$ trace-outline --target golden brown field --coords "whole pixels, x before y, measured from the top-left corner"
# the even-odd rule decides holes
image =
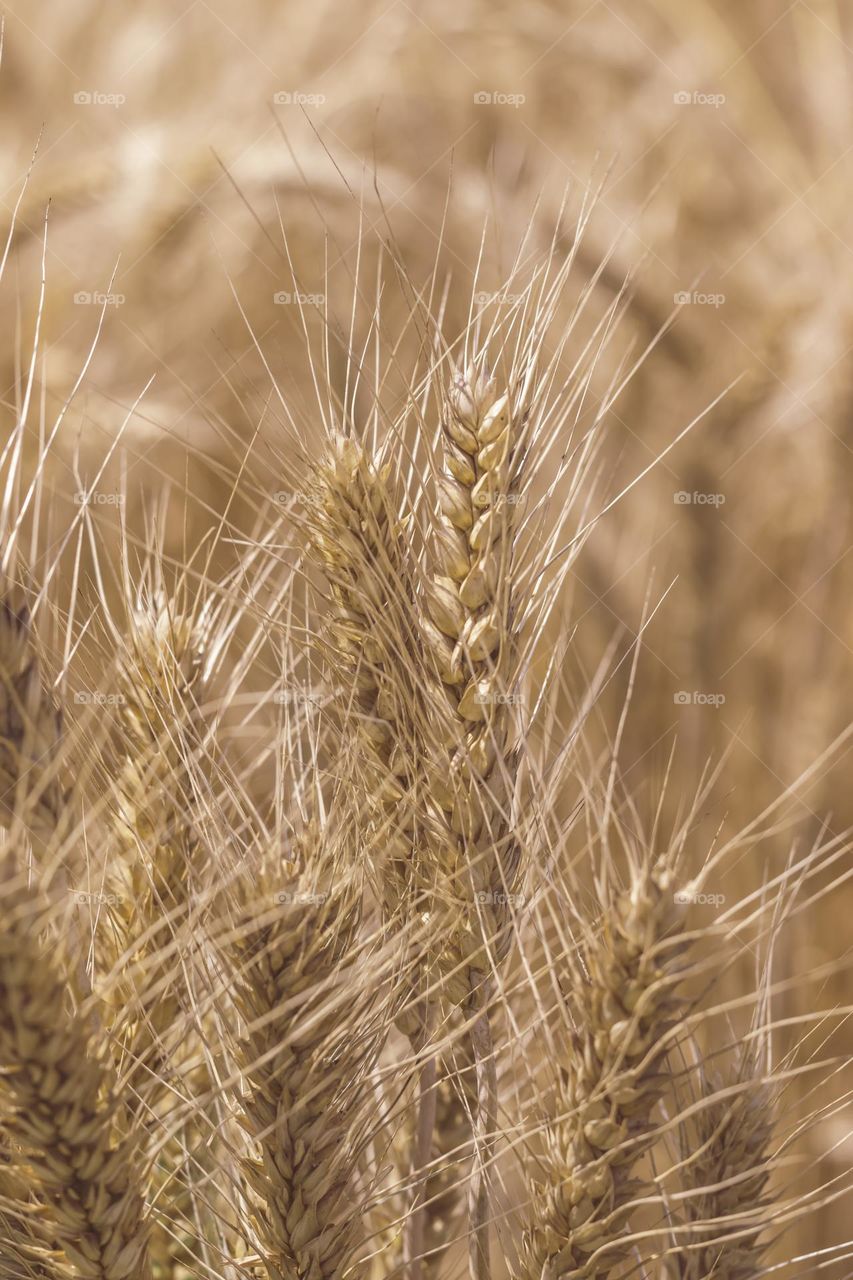
[[[853,220],[853,11],[836,0],[571,2],[186,2],[7,4],[0,75],[3,190],[0,721],[6,897],[0,930],[0,1277],[285,1277],[533,1278],[645,1276],[684,1280],[853,1276],[850,1094],[853,566]],[[656,1109],[656,1146],[638,1140],[635,1240],[594,1262],[554,1261],[537,1179],[601,1217],[576,1118],[617,1123],[581,1069],[583,1034],[654,960],[643,1052],[677,1027],[665,1064],[616,1063]],[[743,1257],[678,1247],[679,1165],[709,1137],[691,1109],[703,1061],[714,1082],[755,1079],[756,1165],[699,1217],[767,1209],[760,1245],[743,1221]],[[69,1013],[52,1049],[82,1064],[66,1087],[105,1101],[69,1187],[48,1153],[68,1135],[20,1119],[49,1078],[41,1061],[26,1094],[3,1082],[29,1079],[15,990],[54,948],[58,958],[36,1000]],[[135,1246],[119,1257],[74,1242],[94,1231],[79,1170],[115,1152],[143,1177],[109,1193]],[[441,646],[450,638],[464,650],[465,679],[499,681],[500,729],[472,730]],[[474,545],[454,580],[451,551],[473,538],[458,510],[503,511],[519,497],[521,530],[491,531],[493,559]],[[294,1172],[307,1151],[357,1213],[327,1224]],[[526,904],[488,922],[489,946],[458,924],[474,893]],[[436,796],[463,756],[475,824]],[[502,389],[512,466],[483,453]],[[323,885],[309,919],[271,911],[287,862],[289,905]],[[491,1264],[477,1256],[477,1178],[488,1183]],[[418,1091],[438,1104],[434,1132],[418,1157]],[[304,1258],[294,1202],[329,1249]],[[485,584],[472,604],[445,591],[476,570]],[[475,851],[489,869],[454,897]],[[253,1184],[241,1143],[267,1163]],[[690,946],[683,990],[668,967]],[[393,746],[361,724],[393,724]],[[485,354],[496,386],[475,383]]]

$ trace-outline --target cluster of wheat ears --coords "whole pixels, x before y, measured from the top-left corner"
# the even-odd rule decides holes
[[[51,433],[39,432],[34,481],[24,479],[33,368],[4,455],[0,621],[0,892],[0,1276],[90,1280],[213,1277],[317,1280],[452,1275],[547,1280],[636,1275],[747,1280],[784,1258],[785,1226],[848,1187],[848,1180],[802,1186],[796,1156],[801,1134],[844,1104],[824,1091],[845,1065],[827,1045],[837,1009],[781,1017],[773,958],[791,922],[849,877],[849,839],[824,829],[771,867],[762,851],[789,837],[784,797],[744,830],[702,847],[693,826],[715,772],[704,778],[674,831],[639,812],[619,771],[619,726],[606,753],[586,748],[584,728],[617,664],[630,674],[640,643],[605,655],[579,700],[563,675],[573,642],[566,598],[579,547],[616,498],[601,500],[598,441],[630,368],[589,408],[590,375],[625,298],[585,331],[554,332],[555,303],[568,287],[571,253],[563,266],[534,268],[497,309],[476,309],[460,337],[441,335],[441,309],[412,298],[423,325],[423,368],[406,374],[396,417],[380,412],[382,369],[368,386],[369,348],[349,351],[344,378],[320,358],[313,432],[281,401],[292,439],[252,538],[231,539],[233,559],[220,575],[208,546],[176,564],[162,552],[161,526],[122,532],[120,554],[105,558],[93,506],[82,502],[45,552],[43,468]],[[712,888],[730,861],[767,866],[754,891],[722,905]],[[90,697],[73,697],[77,658],[96,635]],[[57,603],[57,565],[71,548],[70,590]],[[813,1106],[786,1106],[813,1082]]]

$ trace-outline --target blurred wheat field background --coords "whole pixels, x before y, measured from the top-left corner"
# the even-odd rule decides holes
[[[42,523],[61,531],[92,485],[106,497],[90,511],[111,577],[98,584],[94,549],[46,537],[55,607],[87,614],[102,591],[120,608],[120,525],[136,546],[156,524],[164,563],[202,562],[224,576],[322,442],[312,371],[325,360],[333,390],[348,399],[348,350],[369,351],[377,328],[391,357],[381,385],[353,395],[355,416],[396,421],[430,338],[416,318],[422,301],[457,335],[475,306],[498,318],[519,302],[506,280],[516,258],[573,263],[552,324],[564,329],[587,294],[563,358],[567,372],[587,341],[600,346],[579,417],[581,429],[605,406],[594,472],[599,509],[614,501],[581,545],[546,633],[555,651],[568,640],[561,696],[569,720],[608,651],[615,664],[584,729],[587,759],[599,762],[619,736],[619,777],[645,830],[652,828],[662,793],[663,829],[677,828],[700,791],[689,839],[701,852],[731,840],[781,795],[803,851],[853,827],[848,743],[853,635],[851,433],[853,14],[837,0],[751,5],[653,0],[636,3],[371,3],[143,3],[134,7],[35,0],[6,8],[0,94],[7,121],[2,144],[6,231],[15,230],[3,282],[3,443],[21,419],[36,328],[38,351],[17,488],[42,468]],[[853,1162],[848,1112],[828,1102],[853,1086],[841,1065],[797,1151],[805,1186],[840,1190],[800,1219],[767,1264],[801,1256],[783,1275],[849,1277],[850,1195],[840,1195]],[[773,959],[784,1021],[835,1008],[820,1053],[846,1060],[850,886],[842,879],[792,924]],[[790,830],[771,828],[706,887],[732,908],[789,865]],[[100,688],[108,634],[88,629],[70,654],[60,626],[43,634],[45,667],[58,677],[73,716],[75,690]],[[244,641],[259,651],[248,682],[268,683],[272,658],[250,623]],[[731,979],[752,981],[757,956],[745,946]],[[88,704],[90,734],[107,737],[108,710]],[[717,906],[696,905],[697,928],[713,929]],[[463,1274],[464,1249],[445,1258],[442,1274]],[[827,887],[849,864],[822,872]],[[44,461],[40,444],[60,424]],[[559,798],[567,817],[578,797]]]

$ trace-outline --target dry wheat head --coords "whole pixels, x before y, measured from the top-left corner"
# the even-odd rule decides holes
[[[635,1167],[654,1134],[653,1114],[667,1082],[662,1068],[667,1049],[667,1034],[685,1009],[678,990],[686,944],[680,933],[680,909],[674,904],[671,875],[664,864],[639,871],[629,889],[615,896],[604,916],[600,935],[589,937],[582,948],[582,968],[572,972],[574,1035],[558,1098],[558,1119],[549,1127],[545,1182],[535,1187],[532,1218],[523,1238],[522,1273],[526,1280],[570,1280],[608,1276],[632,1247],[624,1241],[632,1201],[645,1187],[635,1176]]]
[[[61,1252],[44,1263],[50,1276],[62,1280],[144,1280],[148,1276],[147,1233],[140,1190],[139,1152],[132,1138],[114,1142],[113,1131],[117,1105],[114,1077],[82,1017],[70,1006],[68,987],[39,933],[33,894],[8,882],[0,941],[0,1064],[3,1090],[9,1099],[6,1128],[16,1160],[26,1170],[36,1196],[43,1206],[44,1230]]]

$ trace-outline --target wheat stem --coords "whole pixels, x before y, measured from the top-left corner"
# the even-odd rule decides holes
[[[493,1136],[497,1129],[497,1082],[495,1058],[488,1009],[484,1006],[478,1014],[471,1030],[471,1039],[475,1057],[477,1094],[474,1131],[475,1145],[475,1160],[469,1186],[469,1266],[473,1280],[491,1280],[490,1247],[489,1241],[490,1219],[489,1166]]]
[[[430,1161],[437,1110],[437,1058],[433,1053],[421,1068],[417,1109],[417,1122],[412,1160],[411,1174],[413,1186],[413,1197],[404,1230],[404,1261],[410,1280],[421,1280],[427,1212],[424,1202],[427,1194],[427,1179],[424,1172]]]

